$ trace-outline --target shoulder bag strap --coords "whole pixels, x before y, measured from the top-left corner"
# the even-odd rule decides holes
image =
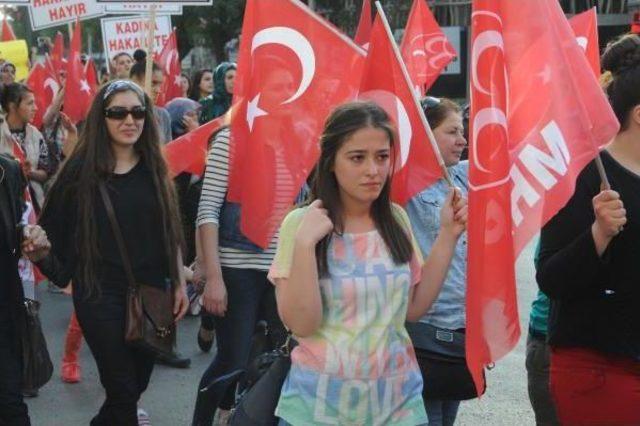
[[[99,188],[113,232],[122,258],[123,264],[129,285],[133,289],[139,288],[134,276],[132,267],[119,225],[108,193],[104,182],[99,182]]]

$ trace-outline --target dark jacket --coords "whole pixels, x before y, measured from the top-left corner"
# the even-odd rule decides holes
[[[548,328],[549,343],[553,347],[585,348],[599,351],[606,354],[623,356],[640,361],[640,263],[638,259],[640,252],[640,177],[619,164],[606,150],[600,154],[612,188],[619,193],[627,213],[627,222],[622,232],[611,241],[602,256],[598,256],[590,228],[595,219],[591,199],[600,192],[600,178],[594,162],[588,165],[578,177],[574,194],[564,208],[544,226],[541,233],[540,252],[537,273],[537,281],[541,290],[552,300]]]
[[[2,271],[3,275],[7,272],[9,288],[9,308],[16,327],[19,331],[24,320],[24,313],[21,307],[24,297],[22,285],[18,272],[18,262],[21,252],[20,248],[22,231],[20,223],[25,206],[23,197],[26,186],[26,182],[20,168],[19,163],[8,157],[0,155],[0,226],[3,226],[9,239],[8,244],[10,249],[11,267],[9,271]]]
[[[212,94],[201,101],[202,107],[200,119],[200,123],[203,124],[220,116],[226,113],[229,108],[230,108],[232,100],[232,94],[229,94],[226,89],[225,78],[228,71],[236,69],[236,64],[231,62],[223,62],[218,65],[214,71],[214,91]]]

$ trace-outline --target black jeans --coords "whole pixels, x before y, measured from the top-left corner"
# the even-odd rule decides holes
[[[286,332],[277,312],[274,287],[267,279],[267,272],[249,269],[241,269],[222,267],[222,273],[228,296],[228,304],[225,316],[215,318],[216,341],[217,351],[215,358],[203,375],[198,387],[198,395],[194,412],[193,425],[211,425],[217,408],[230,409],[233,402],[234,391],[224,381],[206,393],[199,391],[216,380],[235,371],[244,369],[249,361],[252,339],[257,322],[262,319],[267,321],[269,332],[269,344],[270,350],[281,345],[286,341]]]
[[[0,303],[0,425],[5,426],[30,426],[30,421],[26,404],[23,401],[22,390],[22,364],[20,351],[15,330],[15,324],[10,315],[8,305]]]
[[[126,426],[137,426],[137,404],[140,397],[148,385],[154,365],[154,359],[151,354],[131,347],[126,344],[124,339],[125,321],[125,300],[124,295],[113,296],[105,295],[96,303],[75,300],[75,305],[77,317],[88,345],[96,362],[99,373],[101,383],[106,393],[106,398],[99,412],[91,421],[91,426],[109,426],[113,425]]]

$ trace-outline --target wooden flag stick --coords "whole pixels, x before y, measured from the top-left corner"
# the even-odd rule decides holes
[[[600,176],[602,185],[605,191],[606,190],[610,190],[611,188],[603,163],[599,152],[598,154],[595,158],[595,162],[598,172]]]
[[[155,31],[156,9],[156,5],[151,3],[150,8],[148,35],[147,51],[145,71],[145,90],[147,94],[151,94],[152,67],[153,61],[154,45]]]
[[[419,112],[419,116],[425,129],[438,163],[443,171],[443,176],[450,187],[454,187],[454,186],[435,139],[435,137],[430,126],[427,121],[415,91],[404,62],[392,34],[387,18],[379,1],[375,3],[379,15],[382,20],[388,36],[391,42],[395,56],[400,65],[404,78],[410,84],[412,98]]]
[[[68,32],[69,40],[70,44],[73,36],[73,29],[72,22],[68,22]]]

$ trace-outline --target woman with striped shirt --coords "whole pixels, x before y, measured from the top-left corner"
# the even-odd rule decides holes
[[[267,279],[267,273],[275,255],[277,240],[276,234],[267,248],[263,249],[255,245],[242,235],[239,224],[240,206],[227,200],[229,169],[229,146],[230,132],[228,128],[220,131],[215,137],[210,149],[200,202],[197,223],[202,253],[201,265],[205,270],[206,282],[203,298],[204,309],[217,317],[215,323],[217,352],[213,361],[201,378],[199,391],[213,383],[219,383],[205,392],[198,392],[192,425],[211,425],[217,408],[222,409],[221,416],[229,410],[233,402],[233,389],[226,389],[220,378],[237,370],[243,369],[248,361],[252,337],[258,320],[267,319],[271,346],[275,347],[283,343],[287,334],[278,316],[273,287]]]

